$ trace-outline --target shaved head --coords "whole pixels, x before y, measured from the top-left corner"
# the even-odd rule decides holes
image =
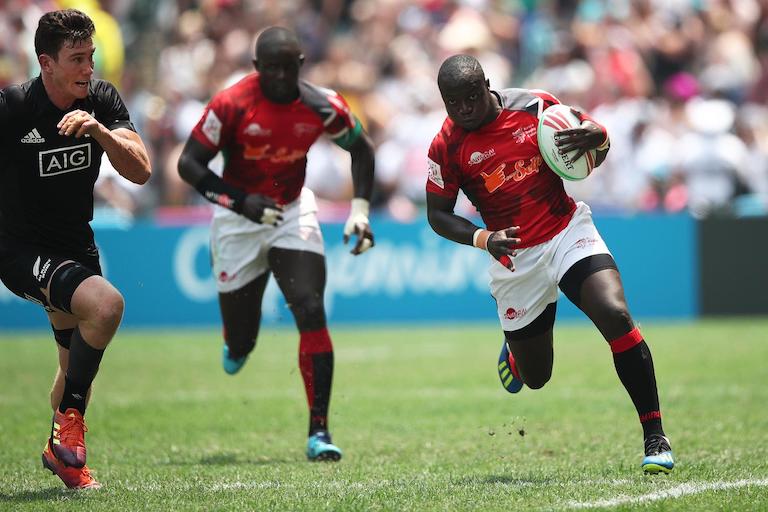
[[[299,97],[299,71],[304,59],[298,38],[294,32],[283,27],[276,26],[265,29],[258,37],[256,43],[254,64],[259,74],[259,80],[262,91],[269,100],[278,103],[289,103]]]
[[[469,131],[475,130],[493,121],[498,115],[501,110],[501,106],[492,93],[481,66],[477,59],[469,55],[460,54],[450,57],[444,61],[439,70],[437,80],[439,89],[448,115],[456,124]]]
[[[265,53],[273,52],[279,49],[290,50],[295,51],[297,55],[301,55],[300,43],[295,33],[285,27],[274,26],[266,29],[258,36],[255,51],[257,60]]]
[[[472,83],[481,83],[485,82],[485,77],[484,72],[480,64],[476,58],[469,55],[460,54],[452,56],[445,60],[441,66],[438,73],[438,87],[442,90],[445,88],[454,88],[468,85]]]

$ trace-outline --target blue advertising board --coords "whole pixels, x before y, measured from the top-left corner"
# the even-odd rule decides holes
[[[323,225],[328,266],[326,304],[330,323],[449,322],[497,322],[494,302],[488,290],[488,255],[482,251],[448,241],[437,236],[424,220],[409,224],[373,219],[377,247],[361,256],[353,257],[342,243],[342,226],[338,224]],[[219,325],[216,287],[209,268],[208,226],[163,227],[145,223],[122,229],[108,228],[95,229],[105,275],[126,297],[124,325],[133,327]],[[696,222],[686,216],[596,217],[596,223],[618,262],[633,315],[638,318],[689,318],[698,314]],[[42,309],[17,297],[0,285],[0,328],[38,328],[47,325]],[[263,319],[265,325],[292,324],[292,317],[272,279],[264,296]],[[558,304],[558,319],[584,318],[564,297]]]

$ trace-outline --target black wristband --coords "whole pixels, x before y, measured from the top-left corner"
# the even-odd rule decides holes
[[[204,198],[213,203],[229,209],[237,213],[241,213],[246,195],[243,191],[225,182],[217,175],[209,171],[194,187]]]

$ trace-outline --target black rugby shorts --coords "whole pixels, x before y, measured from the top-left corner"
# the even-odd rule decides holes
[[[72,296],[79,284],[92,275],[102,275],[98,253],[95,247],[88,251],[78,254],[58,253],[54,251],[4,239],[0,241],[0,279],[7,288],[18,296],[41,306],[47,311],[62,310],[69,313]]]

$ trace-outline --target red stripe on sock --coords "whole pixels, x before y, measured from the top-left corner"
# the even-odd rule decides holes
[[[313,354],[333,352],[332,343],[327,328],[323,328],[315,331],[306,331],[300,332],[299,359],[299,366],[303,379],[309,407],[313,407],[315,395],[314,386],[314,367],[312,357]]]
[[[650,412],[643,414],[639,416],[640,422],[642,423],[655,419],[660,419],[661,415],[660,411],[650,411]]]
[[[314,402],[313,367],[311,354],[300,352],[299,357],[299,366],[305,388],[308,403],[310,410]]]
[[[300,332],[300,346],[299,348],[300,354],[311,354],[332,352],[333,348],[330,336],[326,327],[315,331],[306,331]]]
[[[510,369],[512,373],[516,379],[521,380],[518,369],[517,369],[515,360],[511,352],[510,352],[508,357],[508,361]]]
[[[642,335],[637,327],[636,327],[628,333],[616,339],[608,342],[613,353],[619,353],[627,351],[643,341]]]

